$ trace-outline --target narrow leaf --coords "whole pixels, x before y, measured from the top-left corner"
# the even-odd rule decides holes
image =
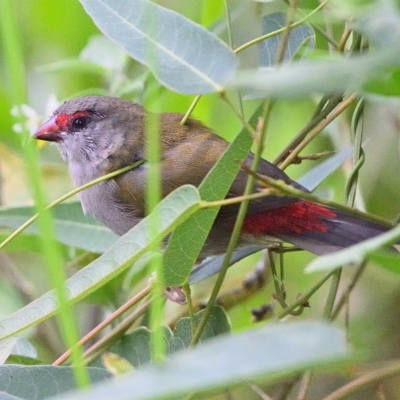
[[[347,248],[318,258],[312,261],[306,268],[307,273],[321,270],[329,270],[348,265],[356,265],[362,262],[369,254],[382,247],[391,245],[400,239],[400,225],[399,225],[389,231],[367,240]]]
[[[345,334],[337,328],[324,323],[310,322],[299,322],[287,324],[270,324],[260,329],[256,329],[232,336],[225,335],[209,341],[189,351],[177,353],[161,365],[152,365],[125,376],[117,381],[102,383],[85,392],[73,392],[59,397],[58,400],[103,400],[107,399],[120,400],[133,397],[137,400],[179,398],[189,393],[198,392],[225,387],[229,385],[237,385],[241,382],[257,379],[266,382],[272,382],[303,369],[325,366],[325,368],[331,364],[345,361],[348,356]]]
[[[0,364],[3,365],[6,361],[10,355],[18,339],[17,337],[12,337],[7,339],[0,342]]]
[[[151,332],[144,327],[140,327],[129,334],[124,336],[119,342],[110,349],[110,351],[124,357],[134,366],[138,368],[151,361]],[[168,327],[164,327],[165,347],[168,355],[189,348],[192,336],[189,316],[178,320],[173,331]],[[228,333],[232,330],[228,317],[223,308],[215,305],[212,310],[210,317],[201,335],[200,342]],[[205,311],[200,311],[194,315],[194,322],[196,326],[199,323]]]
[[[130,56],[149,67],[160,82],[167,87],[176,91],[189,94],[198,94],[221,91],[224,87],[233,77],[236,71],[236,57],[228,46],[204,28],[179,14],[146,0],[80,0],[86,11],[104,34],[125,49]]]
[[[265,96],[293,98],[305,96],[315,92],[328,94],[359,90],[369,81],[383,76],[383,68],[393,65],[397,65],[400,61],[400,52],[398,47],[389,46],[384,49],[365,55],[356,56],[351,58],[318,60],[319,61],[305,61],[294,63],[277,68],[261,68],[255,71],[244,71],[240,73],[234,85],[244,90],[255,92],[260,96]]]
[[[3,393],[7,393],[12,396],[16,396],[25,400],[36,400],[58,395],[76,388],[76,385],[72,367],[36,366],[28,366],[6,365],[0,367],[0,387]],[[106,370],[98,368],[87,368],[90,378],[93,383],[108,379],[112,376]],[[4,397],[6,399],[13,397]],[[3,398],[1,394],[0,398]]]
[[[164,283],[169,286],[180,285],[186,280],[201,251],[212,225],[218,213],[219,208],[205,209],[200,210],[175,230],[167,246],[164,257]],[[211,201],[223,199],[227,194],[240,168],[240,161],[246,157],[251,148],[252,142],[252,138],[246,127],[242,130],[230,145],[217,163],[206,176],[200,186],[199,190],[202,200]],[[259,108],[250,120],[250,124],[254,127],[261,112],[261,108]],[[176,260],[180,260],[178,264]]]
[[[144,219],[117,241],[107,252],[83,269],[78,272],[65,283],[70,302],[75,302],[88,295],[118,275],[126,269],[135,261],[149,250],[153,241],[162,239],[183,220],[189,215],[198,209],[200,203],[200,199],[197,189],[189,185],[185,185],[174,191],[159,203],[155,211],[160,217],[159,226],[160,228],[155,237],[149,236],[149,225],[152,215]],[[4,338],[38,323],[52,315],[58,310],[58,303],[52,290],[10,316],[0,321],[0,339]]]
[[[72,202],[59,205],[54,210],[54,217],[53,219],[56,231],[56,237],[59,242],[65,245],[74,247],[96,253],[102,253],[108,249],[117,240],[118,236],[104,226],[100,224],[91,217],[83,214],[81,206],[78,202]],[[17,207],[13,208],[0,208],[0,226],[16,229],[25,223],[28,219],[34,215],[35,210],[31,207]],[[40,232],[35,222],[24,231],[27,233],[38,235]]]
[[[314,31],[310,24],[304,23],[291,29],[282,61],[287,62],[291,60],[306,42],[307,48],[312,49],[315,47],[315,36]],[[260,66],[266,67],[275,65],[283,35],[283,33],[281,33],[263,41],[259,44],[260,62]],[[269,14],[262,16],[262,34],[264,35],[285,27],[287,15],[281,11],[276,13]]]

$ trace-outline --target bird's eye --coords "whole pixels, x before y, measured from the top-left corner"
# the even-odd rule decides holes
[[[84,116],[80,116],[72,120],[71,127],[75,130],[80,130],[84,129],[88,125],[90,121],[90,117]]]

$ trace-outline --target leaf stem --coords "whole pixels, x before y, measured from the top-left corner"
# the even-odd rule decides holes
[[[191,114],[199,101],[201,97],[201,95],[197,95],[193,101],[192,102],[189,108],[182,119],[180,123],[180,125],[185,125],[187,121],[190,117]]]

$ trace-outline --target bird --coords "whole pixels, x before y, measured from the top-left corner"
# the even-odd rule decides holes
[[[146,215],[146,181],[147,167],[145,145],[145,120],[148,113],[139,103],[115,97],[101,96],[87,96],[74,98],[65,102],[54,113],[32,136],[36,139],[54,142],[68,165],[71,178],[77,187],[109,173],[142,160],[140,165],[120,175],[85,189],[78,194],[84,213],[90,214],[118,235],[123,235],[143,219]],[[353,245],[388,231],[391,226],[379,223],[310,201],[290,196],[271,195],[250,201],[237,244],[238,248],[256,244],[266,248],[272,244],[286,242],[317,255],[325,255]],[[188,119],[185,124],[181,124],[183,115],[178,113],[159,113],[161,190],[162,198],[186,183],[198,186],[230,144],[196,119]],[[199,260],[226,252],[238,211],[239,204],[229,204],[221,207],[199,256]],[[257,169],[258,174],[281,181],[303,192],[309,192],[306,188],[290,178],[285,172],[263,158]],[[226,197],[231,198],[243,195],[249,172],[240,169]],[[250,152],[244,160],[244,165],[250,168],[255,155]],[[255,183],[254,192],[263,188],[262,183]]]

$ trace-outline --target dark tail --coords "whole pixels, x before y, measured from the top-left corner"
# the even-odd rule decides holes
[[[326,232],[312,231],[304,231],[300,234],[280,234],[278,238],[293,244],[298,247],[309,251],[318,255],[324,255],[353,245],[388,231],[390,227],[373,222],[335,210],[336,217],[324,219],[324,223],[327,227]]]

